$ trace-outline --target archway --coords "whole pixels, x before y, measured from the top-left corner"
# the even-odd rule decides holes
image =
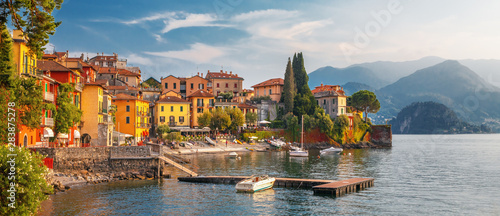
[[[28,137],[26,133],[24,136],[23,144],[25,148],[26,147],[28,146]]]

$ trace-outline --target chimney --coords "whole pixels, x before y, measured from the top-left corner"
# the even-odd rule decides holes
[[[102,56],[104,56],[104,53],[102,51]]]
[[[198,71],[197,75],[199,76],[200,74]]]
[[[97,56],[99,56],[99,53],[97,53]]]
[[[230,71],[230,75],[232,75],[232,71]]]
[[[83,62],[84,58],[84,54],[82,53],[80,58]]]
[[[203,77],[203,73],[201,73],[201,77]]]
[[[69,51],[67,49],[66,54],[67,59],[69,56]]]

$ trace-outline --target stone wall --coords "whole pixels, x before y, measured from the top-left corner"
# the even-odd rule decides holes
[[[392,147],[392,134],[391,125],[374,125],[373,127],[372,125],[371,143],[372,143],[379,147]]]
[[[86,170],[90,172],[102,173],[111,172],[137,170],[150,170],[155,168],[157,164],[151,156],[150,146],[124,146],[122,147],[96,147],[74,148],[34,148],[33,150],[38,152],[41,154],[53,159],[53,165],[54,171],[70,173],[76,171]]]

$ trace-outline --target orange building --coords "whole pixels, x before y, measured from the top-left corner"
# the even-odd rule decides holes
[[[244,79],[236,74],[233,74],[231,70],[228,74],[228,71],[224,72],[222,69],[220,72],[210,72],[209,70],[205,78],[206,79],[210,81],[208,88],[212,89],[213,96],[217,96],[221,93],[223,93],[232,92],[234,97],[238,97],[242,90],[243,85],[242,84]]]
[[[191,103],[192,104],[190,112],[191,112],[191,118],[190,127],[197,127],[199,126],[198,121],[198,117],[208,110],[212,110],[214,107],[214,96],[210,93],[205,90],[198,90],[187,97],[187,98]]]
[[[279,102],[280,100],[283,89],[284,83],[284,79],[280,78],[273,78],[275,79],[270,79],[260,83],[253,86],[254,90],[255,91],[254,96],[259,97],[266,96],[270,96],[272,101]]]
[[[191,94],[199,90],[207,91],[207,88],[209,80],[202,78],[203,74],[199,75],[199,72],[197,75],[187,78],[176,77],[172,75],[166,77],[161,79],[162,92],[172,91],[177,92],[181,94],[182,98],[186,98],[186,96]]]
[[[149,102],[127,94],[121,93],[112,98],[112,104],[116,105],[117,109],[115,116],[116,122],[115,127],[117,131],[122,133],[129,134],[135,137],[135,142],[137,142],[144,138],[148,136],[149,132],[150,124],[150,117]]]

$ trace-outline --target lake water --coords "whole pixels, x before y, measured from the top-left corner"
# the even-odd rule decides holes
[[[234,185],[214,184],[201,184],[178,182],[175,178],[162,181],[125,181],[86,186],[75,186],[69,191],[51,196],[49,200],[43,202],[40,215],[235,215],[329,215],[333,214],[350,215],[500,215],[500,134],[488,135],[394,135],[392,149],[376,149],[348,150],[345,155],[339,155],[303,158],[291,158],[284,152],[253,152],[243,154],[241,160],[228,159],[221,155],[196,155],[188,156],[201,168],[197,171],[203,175],[238,175],[267,174],[271,176],[338,180],[357,177],[375,177],[374,187],[337,198],[326,196],[315,196],[310,189],[277,188],[253,194],[235,193]],[[172,169],[173,175],[184,176],[179,172]]]

